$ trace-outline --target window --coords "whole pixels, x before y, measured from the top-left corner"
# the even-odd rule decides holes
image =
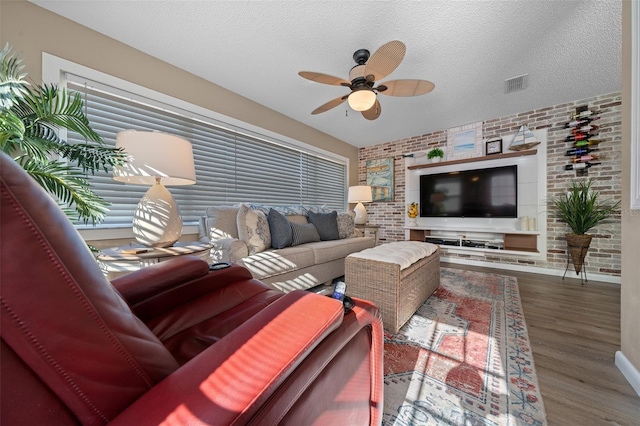
[[[129,129],[167,132],[192,142],[196,172],[196,185],[167,187],[179,204],[184,224],[194,224],[208,206],[249,202],[273,205],[321,205],[340,211],[346,208],[345,192],[347,177],[346,160],[310,149],[222,122],[210,117],[166,104],[66,72],[64,79],[69,90],[79,92],[85,101],[86,113],[94,130],[102,136],[106,144],[114,146],[117,131]],[[149,187],[115,182],[108,173],[100,172],[90,178],[97,193],[111,203],[110,211],[100,227],[129,227],[137,204]],[[80,136],[69,132],[66,139],[71,143],[84,143]]]

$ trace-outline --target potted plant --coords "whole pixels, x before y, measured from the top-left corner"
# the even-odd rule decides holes
[[[83,103],[79,94],[70,94],[64,89],[59,89],[54,85],[32,85],[27,81],[20,58],[14,57],[8,44],[0,52],[2,71],[0,75],[0,150],[8,154],[49,193],[56,199],[68,216],[72,219],[95,223],[103,220],[109,203],[93,192],[87,176],[101,169],[107,171],[107,166],[122,165],[126,158],[125,153],[119,149],[104,146],[100,136],[92,130],[83,109]],[[85,140],[85,144],[69,144],[60,136],[63,129],[71,130],[81,135]]]
[[[429,151],[428,156],[427,154],[428,159],[430,159],[432,163],[436,163],[442,161],[440,160],[444,157],[444,153],[442,149],[436,147]]]
[[[556,212],[557,217],[571,228],[572,232],[565,235],[576,274],[580,273],[592,236],[585,233],[609,217],[619,206],[620,202],[613,203],[611,200],[599,201],[600,192],[591,190],[594,181],[590,179],[571,183],[567,193],[552,200],[552,205]]]

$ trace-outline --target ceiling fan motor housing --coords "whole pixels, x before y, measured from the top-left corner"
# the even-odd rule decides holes
[[[356,80],[361,79],[364,83],[365,81],[365,74],[364,76],[366,66],[364,65],[356,65],[350,70],[349,75],[349,80],[351,81],[352,85],[355,85],[359,82]]]

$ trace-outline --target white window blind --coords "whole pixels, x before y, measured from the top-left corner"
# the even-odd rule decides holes
[[[264,137],[193,114],[189,116],[171,110],[170,106],[163,107],[153,102],[143,102],[135,96],[128,97],[115,88],[112,92],[99,84],[73,75],[67,75],[68,90],[79,92],[85,101],[85,110],[93,129],[101,135],[107,145],[114,146],[117,132],[128,129],[165,132],[184,138],[192,143],[196,172],[196,184],[187,186],[168,186],[169,190],[179,204],[184,224],[195,223],[207,207],[248,202],[276,205],[323,205],[330,209],[341,211],[345,209],[346,165],[344,161],[326,157],[317,153]],[[101,227],[131,226],[135,207],[149,187],[115,182],[110,174],[101,171],[90,178],[96,192],[111,203],[110,210]],[[84,143],[80,135],[69,132],[67,136],[68,143]]]

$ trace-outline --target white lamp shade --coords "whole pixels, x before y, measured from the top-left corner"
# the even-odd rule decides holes
[[[348,98],[348,103],[350,107],[356,111],[366,111],[372,108],[375,103],[376,99],[375,93],[371,90],[367,89],[358,90],[351,93]]]
[[[117,181],[134,184],[154,185],[157,177],[161,177],[163,185],[190,185],[196,182],[195,170],[191,143],[179,137],[165,133],[144,131],[126,130],[117,133],[116,146],[124,149],[128,157],[128,162],[122,166],[113,167],[113,179]]]
[[[349,187],[348,192],[348,203],[368,202],[372,202],[372,191],[371,186],[363,185],[358,186],[353,186]]]

